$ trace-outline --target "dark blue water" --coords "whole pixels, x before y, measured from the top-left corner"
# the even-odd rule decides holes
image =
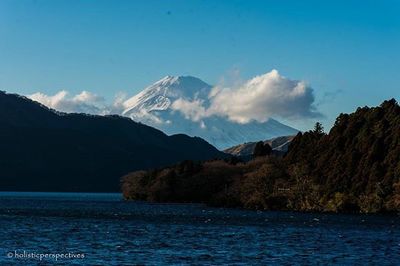
[[[159,204],[124,202],[119,194],[75,194],[45,193],[0,193],[0,265],[47,265],[51,264],[70,265],[215,265],[227,264],[232,265],[314,264],[363,265],[367,264],[392,265],[400,265],[400,216],[368,215],[344,215],[310,214],[286,212],[261,212],[227,209],[210,208],[200,205]],[[56,254],[70,257],[55,258]]]

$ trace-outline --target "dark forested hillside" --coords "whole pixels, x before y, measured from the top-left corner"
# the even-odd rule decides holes
[[[220,158],[225,155],[200,138],[194,138],[183,135],[168,136],[160,131],[150,127],[119,116],[96,116],[81,114],[67,114],[54,111],[24,97],[0,92],[0,191],[27,191],[120,191],[120,176],[130,171],[159,167],[178,162],[186,159],[197,160]]]
[[[239,162],[234,160],[205,162],[201,164],[186,163],[164,169],[133,173],[124,177],[123,190],[125,198],[161,201],[178,201],[203,202],[214,205],[231,206],[259,209],[271,209],[346,212],[373,212],[400,211],[400,108],[396,101],[392,99],[384,102],[378,107],[370,108],[366,107],[360,108],[353,114],[341,114],[328,134],[324,134],[322,126],[318,123],[313,131],[298,134],[292,142],[284,158],[277,158],[273,156],[260,156],[247,163]]]
[[[383,102],[380,106],[372,108],[365,107],[359,108],[352,114],[340,114],[328,135],[318,132],[308,132],[297,136],[292,143],[286,158],[287,163],[301,165],[304,169],[305,173],[311,177],[315,183],[321,185],[322,194],[327,195],[332,192],[341,193],[348,196],[350,202],[354,196],[373,209],[390,208],[389,204],[395,204],[396,199],[392,197],[396,187],[400,185],[400,108],[396,101],[394,99]]]

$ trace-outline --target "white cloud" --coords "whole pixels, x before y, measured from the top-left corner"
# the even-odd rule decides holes
[[[47,95],[40,92],[30,95],[28,95],[29,98],[55,110],[68,113],[83,113],[100,115],[115,114],[121,115],[126,108],[125,101],[127,97],[125,93],[116,93],[113,104],[107,104],[104,98],[102,97],[87,91],[83,91],[76,95],[70,97],[68,91],[62,90],[53,95]],[[140,121],[144,120],[152,123],[159,124],[163,123],[163,120],[156,115],[141,109],[141,111],[131,116],[132,119]]]
[[[281,118],[295,120],[305,118],[312,118],[321,115],[315,110],[313,89],[304,81],[292,80],[280,75],[277,70],[273,70],[265,74],[257,76],[247,81],[241,81],[237,78],[232,86],[218,85],[211,89],[207,99],[192,99],[180,98],[174,101],[171,105],[172,110],[182,113],[185,118],[199,123],[202,128],[206,127],[203,121],[204,118],[215,116],[225,117],[232,121],[243,124],[253,121],[265,122],[271,117]],[[122,114],[126,107],[126,94],[118,93],[115,97],[113,104],[107,104],[103,97],[97,95],[87,91],[83,91],[77,95],[69,96],[67,91],[63,90],[53,95],[47,95],[39,92],[28,96],[30,98],[58,111],[69,112],[78,112],[94,114]],[[140,113],[136,113],[133,119],[142,120],[147,120],[158,124],[165,122],[155,113],[151,113],[144,110]]]
[[[82,92],[72,97],[69,96],[67,91],[63,90],[55,94],[50,96],[39,92],[28,96],[31,99],[41,103],[46,106],[53,109],[64,112],[76,112],[80,113],[101,114],[105,114],[109,113],[109,107],[106,106],[104,98],[95,94],[86,91],[82,91]]]
[[[180,111],[185,117],[187,119],[189,119],[193,121],[198,121],[202,118],[206,116],[206,109],[203,105],[203,101],[199,99],[196,99],[192,101],[181,98],[179,98],[179,99],[173,102],[171,106],[172,109]]]
[[[183,113],[185,117],[197,122],[202,118],[214,115],[222,116],[226,117],[230,120],[240,123],[247,123],[253,120],[264,122],[273,116],[288,119],[310,118],[321,115],[315,110],[313,90],[304,81],[292,80],[280,75],[276,69],[270,72],[256,77],[231,87],[215,86],[209,94],[210,107],[206,108],[203,106],[203,102],[198,100],[190,101],[183,99],[178,99],[173,104],[174,110],[178,110]]]
[[[127,98],[127,94],[122,92],[119,92],[115,95],[113,104],[109,107],[110,111],[110,113],[115,114],[122,114],[126,107],[125,104],[125,102]]]

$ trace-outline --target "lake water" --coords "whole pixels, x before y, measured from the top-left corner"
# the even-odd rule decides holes
[[[400,217],[380,215],[346,215],[310,214],[287,212],[262,212],[228,209],[210,208],[202,205],[182,204],[156,204],[136,202],[124,202],[119,194],[34,193],[3,193],[0,196],[0,265],[46,265],[50,264],[67,265],[216,265],[226,264],[233,265],[314,264],[363,265],[367,264],[400,265]]]

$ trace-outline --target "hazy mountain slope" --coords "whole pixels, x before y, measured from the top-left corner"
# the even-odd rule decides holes
[[[24,97],[0,92],[0,190],[25,191],[119,191],[119,178],[129,171],[163,166],[188,159],[202,160],[226,156],[204,140],[183,135],[168,136],[156,129],[119,116],[97,116],[81,114],[68,114],[56,112]]]
[[[148,87],[138,94],[123,103],[126,108],[122,114],[133,119],[155,127],[168,134],[184,133],[193,136],[198,136],[206,140],[215,146],[221,149],[227,148],[244,142],[257,141],[261,139],[268,139],[279,136],[297,134],[298,130],[285,125],[273,119],[269,119],[266,123],[253,122],[242,124],[230,121],[223,117],[215,116],[205,117],[198,121],[192,121],[179,112],[175,111],[171,108],[172,103],[178,99],[196,100],[201,101],[206,108],[209,104],[208,96],[212,87],[204,82],[197,78],[188,76],[184,77],[176,77],[168,76]]]
[[[282,137],[277,137],[272,139],[266,140],[263,142],[269,144],[273,150],[281,152],[286,152],[288,149],[289,145],[295,136],[280,136]],[[257,142],[247,142],[249,143],[245,143],[238,145],[232,147],[224,150],[226,153],[237,156],[247,156],[252,155],[255,146]]]

